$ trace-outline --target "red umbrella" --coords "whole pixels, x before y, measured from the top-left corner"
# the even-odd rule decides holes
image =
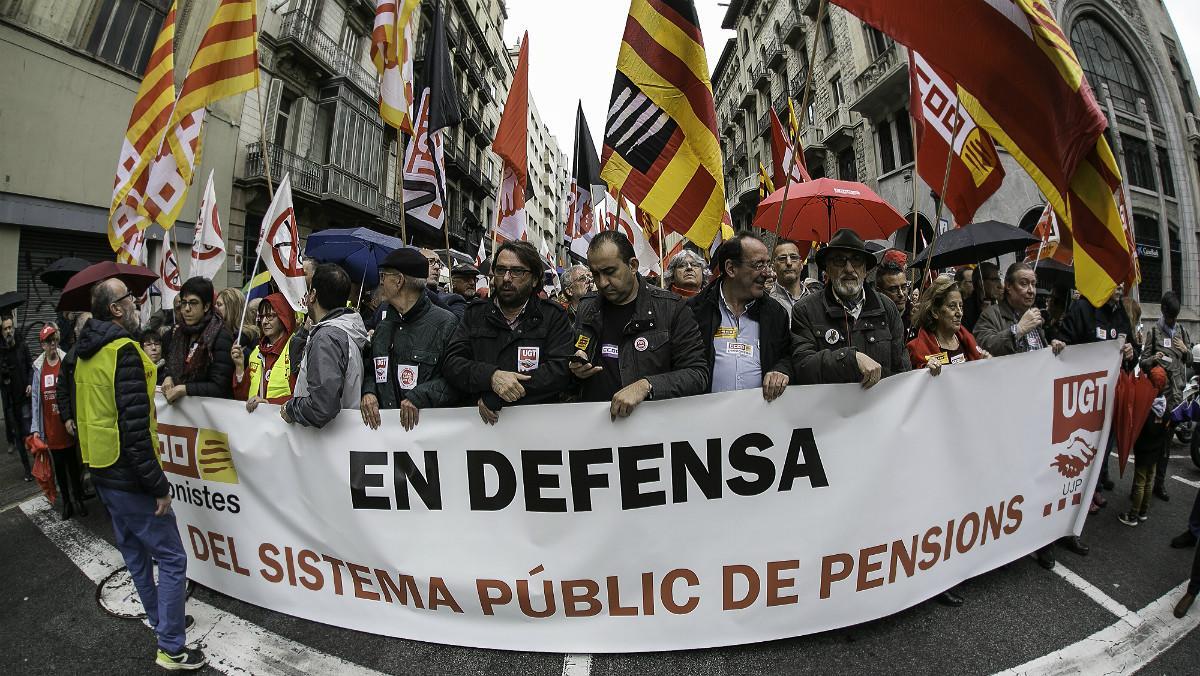
[[[886,238],[908,223],[901,214],[865,185],[860,183],[823,178],[801,183],[793,183],[774,192],[760,203],[754,223],[756,227],[778,232],[781,237],[797,241],[828,242],[836,231],[842,228],[850,228],[865,240]],[[781,207],[783,211],[782,223],[778,220]]]
[[[94,264],[80,271],[69,279],[61,294],[57,308],[61,312],[80,311],[89,311],[91,306],[91,289],[98,282],[113,278],[121,279],[135,296],[140,296],[158,279],[158,275],[145,266],[123,264],[109,261]]]

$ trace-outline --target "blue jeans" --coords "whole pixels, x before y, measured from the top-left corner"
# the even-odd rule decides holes
[[[97,485],[96,490],[111,516],[117,544],[136,588],[150,624],[158,635],[158,647],[171,654],[181,653],[185,644],[186,554],[177,528],[174,513],[170,512],[163,516],[155,516],[156,500],[148,494],[127,492]],[[153,579],[153,564],[158,562],[158,584]]]

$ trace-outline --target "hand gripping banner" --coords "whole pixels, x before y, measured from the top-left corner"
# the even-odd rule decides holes
[[[397,412],[387,411],[379,431],[365,428],[356,412],[345,412],[321,432],[285,425],[269,404],[248,415],[239,402],[190,398],[175,407],[159,402],[160,447],[189,561],[188,577],[221,592],[276,611],[351,629],[418,640],[499,649],[563,652],[622,652],[688,649],[772,640],[828,630],[889,615],[1082,529],[1108,435],[1119,359],[1117,341],[1068,348],[1059,358],[1048,350],[949,367],[936,377],[923,370],[887,379],[867,392],[856,385],[793,387],[770,405],[754,390],[643,404],[630,418],[611,422],[606,403],[507,407],[494,428],[482,424],[473,408],[425,411],[412,433],[403,432]]]

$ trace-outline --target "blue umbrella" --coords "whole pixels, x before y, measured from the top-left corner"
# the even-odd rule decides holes
[[[305,255],[318,261],[335,263],[342,266],[356,283],[361,283],[364,288],[372,288],[378,285],[378,266],[388,254],[395,250],[406,246],[399,238],[388,236],[366,228],[348,228],[344,229],[328,229],[313,233],[307,238]]]

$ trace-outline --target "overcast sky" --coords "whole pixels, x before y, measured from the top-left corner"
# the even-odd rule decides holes
[[[530,85],[532,98],[543,120],[557,139],[562,151],[569,157],[572,152],[577,102],[581,101],[598,150],[602,137],[620,40],[624,27],[629,5],[628,0],[507,0],[508,18],[505,28],[506,43],[515,44],[526,29],[530,35]],[[1166,0],[1193,72],[1200,72],[1200,0]],[[696,0],[711,71],[726,41],[734,33],[720,28],[727,0]]]

